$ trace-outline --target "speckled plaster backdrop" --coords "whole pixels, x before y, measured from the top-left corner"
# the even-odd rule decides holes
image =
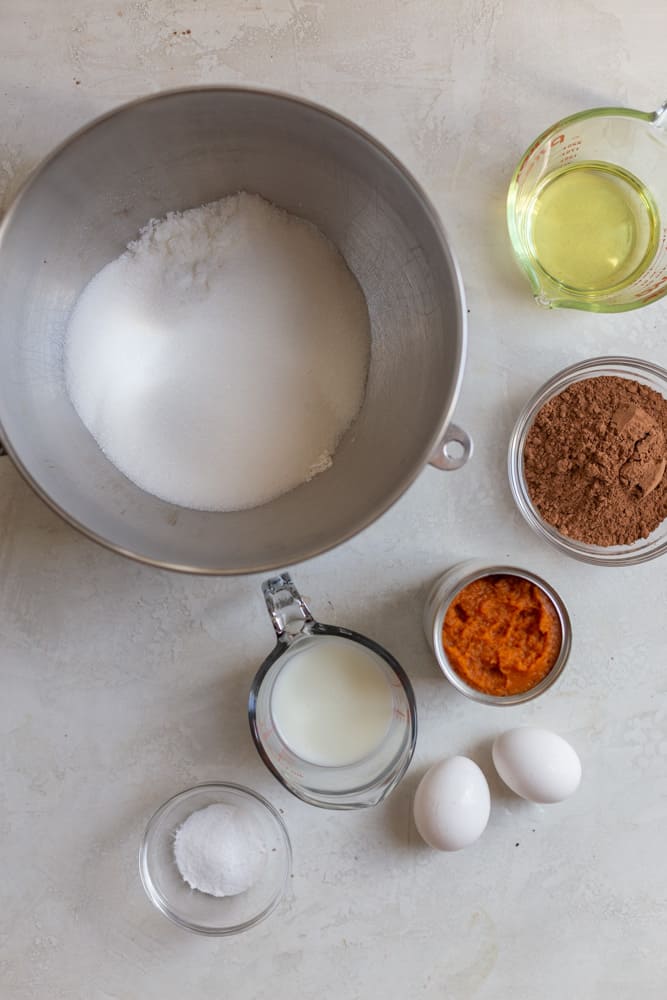
[[[0,918],[0,995],[3,1000],[293,1000],[468,1000],[662,1000],[667,994],[665,829],[667,822],[667,680],[665,656],[665,561],[614,571],[574,563],[537,541],[513,508],[504,471],[506,440],[526,396],[564,364],[600,353],[630,353],[667,364],[667,301],[618,317],[540,311],[511,260],[503,220],[503,198],[514,163],[535,134],[560,117],[588,106],[619,103],[650,110],[666,98],[665,47],[667,12],[663,0],[607,1],[447,0],[236,0],[116,0],[0,0],[0,206],[5,205],[28,171],[54,144],[92,117],[138,95],[186,84],[228,82],[282,88],[323,102],[358,121],[391,147],[418,176],[441,211],[463,270],[470,308],[470,354],[457,417],[475,438],[476,454],[467,468],[452,475],[428,469],[383,520],[341,549],[295,569],[295,579],[320,616],[368,632],[403,660],[416,686],[422,729],[409,777],[382,808],[357,814],[326,814],[295,801],[264,771],[251,745],[244,713],[249,679],[273,641],[256,579],[193,579],[142,568],[98,548],[66,527],[26,487],[6,459],[0,467],[0,637],[2,652],[0,831],[2,874]],[[295,866],[288,898],[271,919],[239,939],[202,940],[173,927],[147,902],[137,876],[137,852],[145,821],[164,798],[197,781],[220,778],[249,783],[282,809],[293,839]],[[468,703],[442,681],[425,646],[419,621],[427,586],[438,572],[465,556],[511,558],[543,574],[561,590],[572,610],[576,637],[571,662],[559,686],[533,704],[504,712]],[[414,787],[427,765],[441,754],[468,753],[482,765],[493,787],[490,827],[479,844],[458,855],[439,855],[421,846],[409,814]],[[583,757],[584,784],[573,800],[556,807],[533,807],[501,789],[491,770],[489,742],[504,727],[527,721],[551,726],[571,740]]]

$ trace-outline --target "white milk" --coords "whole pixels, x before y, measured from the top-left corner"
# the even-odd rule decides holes
[[[393,711],[393,700],[390,682],[382,662],[373,652],[356,642],[333,636],[324,636],[312,639],[288,659],[277,678],[271,697],[271,711],[276,732],[294,754],[303,760],[321,766],[341,766],[355,763],[366,757],[382,743],[389,728]]]

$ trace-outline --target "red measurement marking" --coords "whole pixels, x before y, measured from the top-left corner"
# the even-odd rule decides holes
[[[645,305],[661,297],[662,294],[664,294],[663,290],[659,290],[652,295],[646,296],[642,296],[641,300]]]
[[[531,159],[534,152],[538,147],[538,142],[535,142],[529,149],[526,154],[517,175],[517,184],[520,179],[526,167]]]
[[[660,277],[665,273],[663,267],[662,262],[659,267],[653,266],[635,282],[635,287],[643,290],[647,290],[647,286],[651,285],[656,279]]]
[[[664,290],[663,286],[667,283],[667,275],[664,275],[658,282],[643,291],[641,297],[643,302],[647,303],[663,294]]]
[[[667,276],[665,270],[665,252],[667,249],[667,230],[663,230],[661,238],[660,246],[653,263],[648,269],[637,281],[635,285],[640,291],[641,296],[645,293],[652,293],[667,280]]]

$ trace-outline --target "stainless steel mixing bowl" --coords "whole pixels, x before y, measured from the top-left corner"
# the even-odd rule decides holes
[[[13,460],[40,495],[74,526],[111,549],[157,566],[193,572],[219,574],[265,571],[316,555],[354,535],[381,515],[407,488],[428,460],[442,468],[460,466],[471,450],[466,435],[449,424],[463,372],[466,335],[464,295],[459,272],[434,209],[413,179],[390,153],[355,125],[320,107],[279,93],[220,87],[168,92],[128,104],[93,122],[63,144],[38,169],[11,205],[0,230],[0,436]],[[338,246],[363,288],[371,317],[372,349],[367,393],[360,417],[339,447],[332,469],[272,502],[252,510],[229,513],[201,512],[170,505],[138,489],[106,459],[70,404],[63,382],[63,341],[68,315],[82,288],[98,270],[121,253],[149,219],[214,200],[241,189],[256,192],[289,211],[311,220]],[[280,430],[280,413],[266,430],[267,450]],[[446,451],[453,439],[462,446],[459,457]]]

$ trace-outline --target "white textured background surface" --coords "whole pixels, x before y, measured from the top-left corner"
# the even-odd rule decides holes
[[[236,0],[117,0],[0,0],[0,207],[48,148],[93,116],[142,93],[185,84],[231,82],[280,87],[321,101],[359,121],[405,159],[440,208],[463,269],[471,313],[469,361],[457,418],[476,438],[475,460],[455,475],[428,470],[383,520],[340,550],[295,569],[295,580],[321,617],[368,632],[402,659],[415,683],[421,719],[419,748],[408,778],[383,807],[359,814],[326,814],[293,800],[262,768],[248,735],[244,704],[252,674],[273,641],[256,579],[194,580],[135,566],[84,541],[43,507],[4,459],[0,471],[1,784],[0,996],[5,1000],[232,1000],[351,1000],[423,998],[427,1000],[662,1000],[667,994],[667,863],[667,676],[665,672],[665,560],[621,571],[590,567],[565,559],[534,539],[513,508],[504,472],[506,442],[515,416],[526,397],[561,366],[598,353],[629,353],[667,364],[667,301],[618,317],[539,311],[511,260],[503,222],[503,198],[513,165],[532,138],[559,117],[589,106],[618,103],[649,110],[666,97],[664,0],[568,0],[548,5],[519,0],[365,0]],[[258,788],[283,810],[294,842],[295,866],[290,896],[272,918],[239,939],[199,939],[173,927],[147,902],[137,876],[137,851],[145,821],[167,796],[199,780],[234,779]],[[527,707],[499,712],[469,703],[445,686],[427,652],[419,622],[430,579],[449,564],[470,555],[513,558],[552,580],[570,604],[575,626],[574,655],[558,688]],[[413,788],[428,762],[448,753],[472,754],[492,780],[493,806],[489,828],[477,846],[455,856],[438,855],[421,846],[409,816]],[[581,753],[585,774],[581,792],[560,807],[534,807],[504,792],[492,779],[489,742],[503,727],[525,722],[543,723],[567,736]]]

